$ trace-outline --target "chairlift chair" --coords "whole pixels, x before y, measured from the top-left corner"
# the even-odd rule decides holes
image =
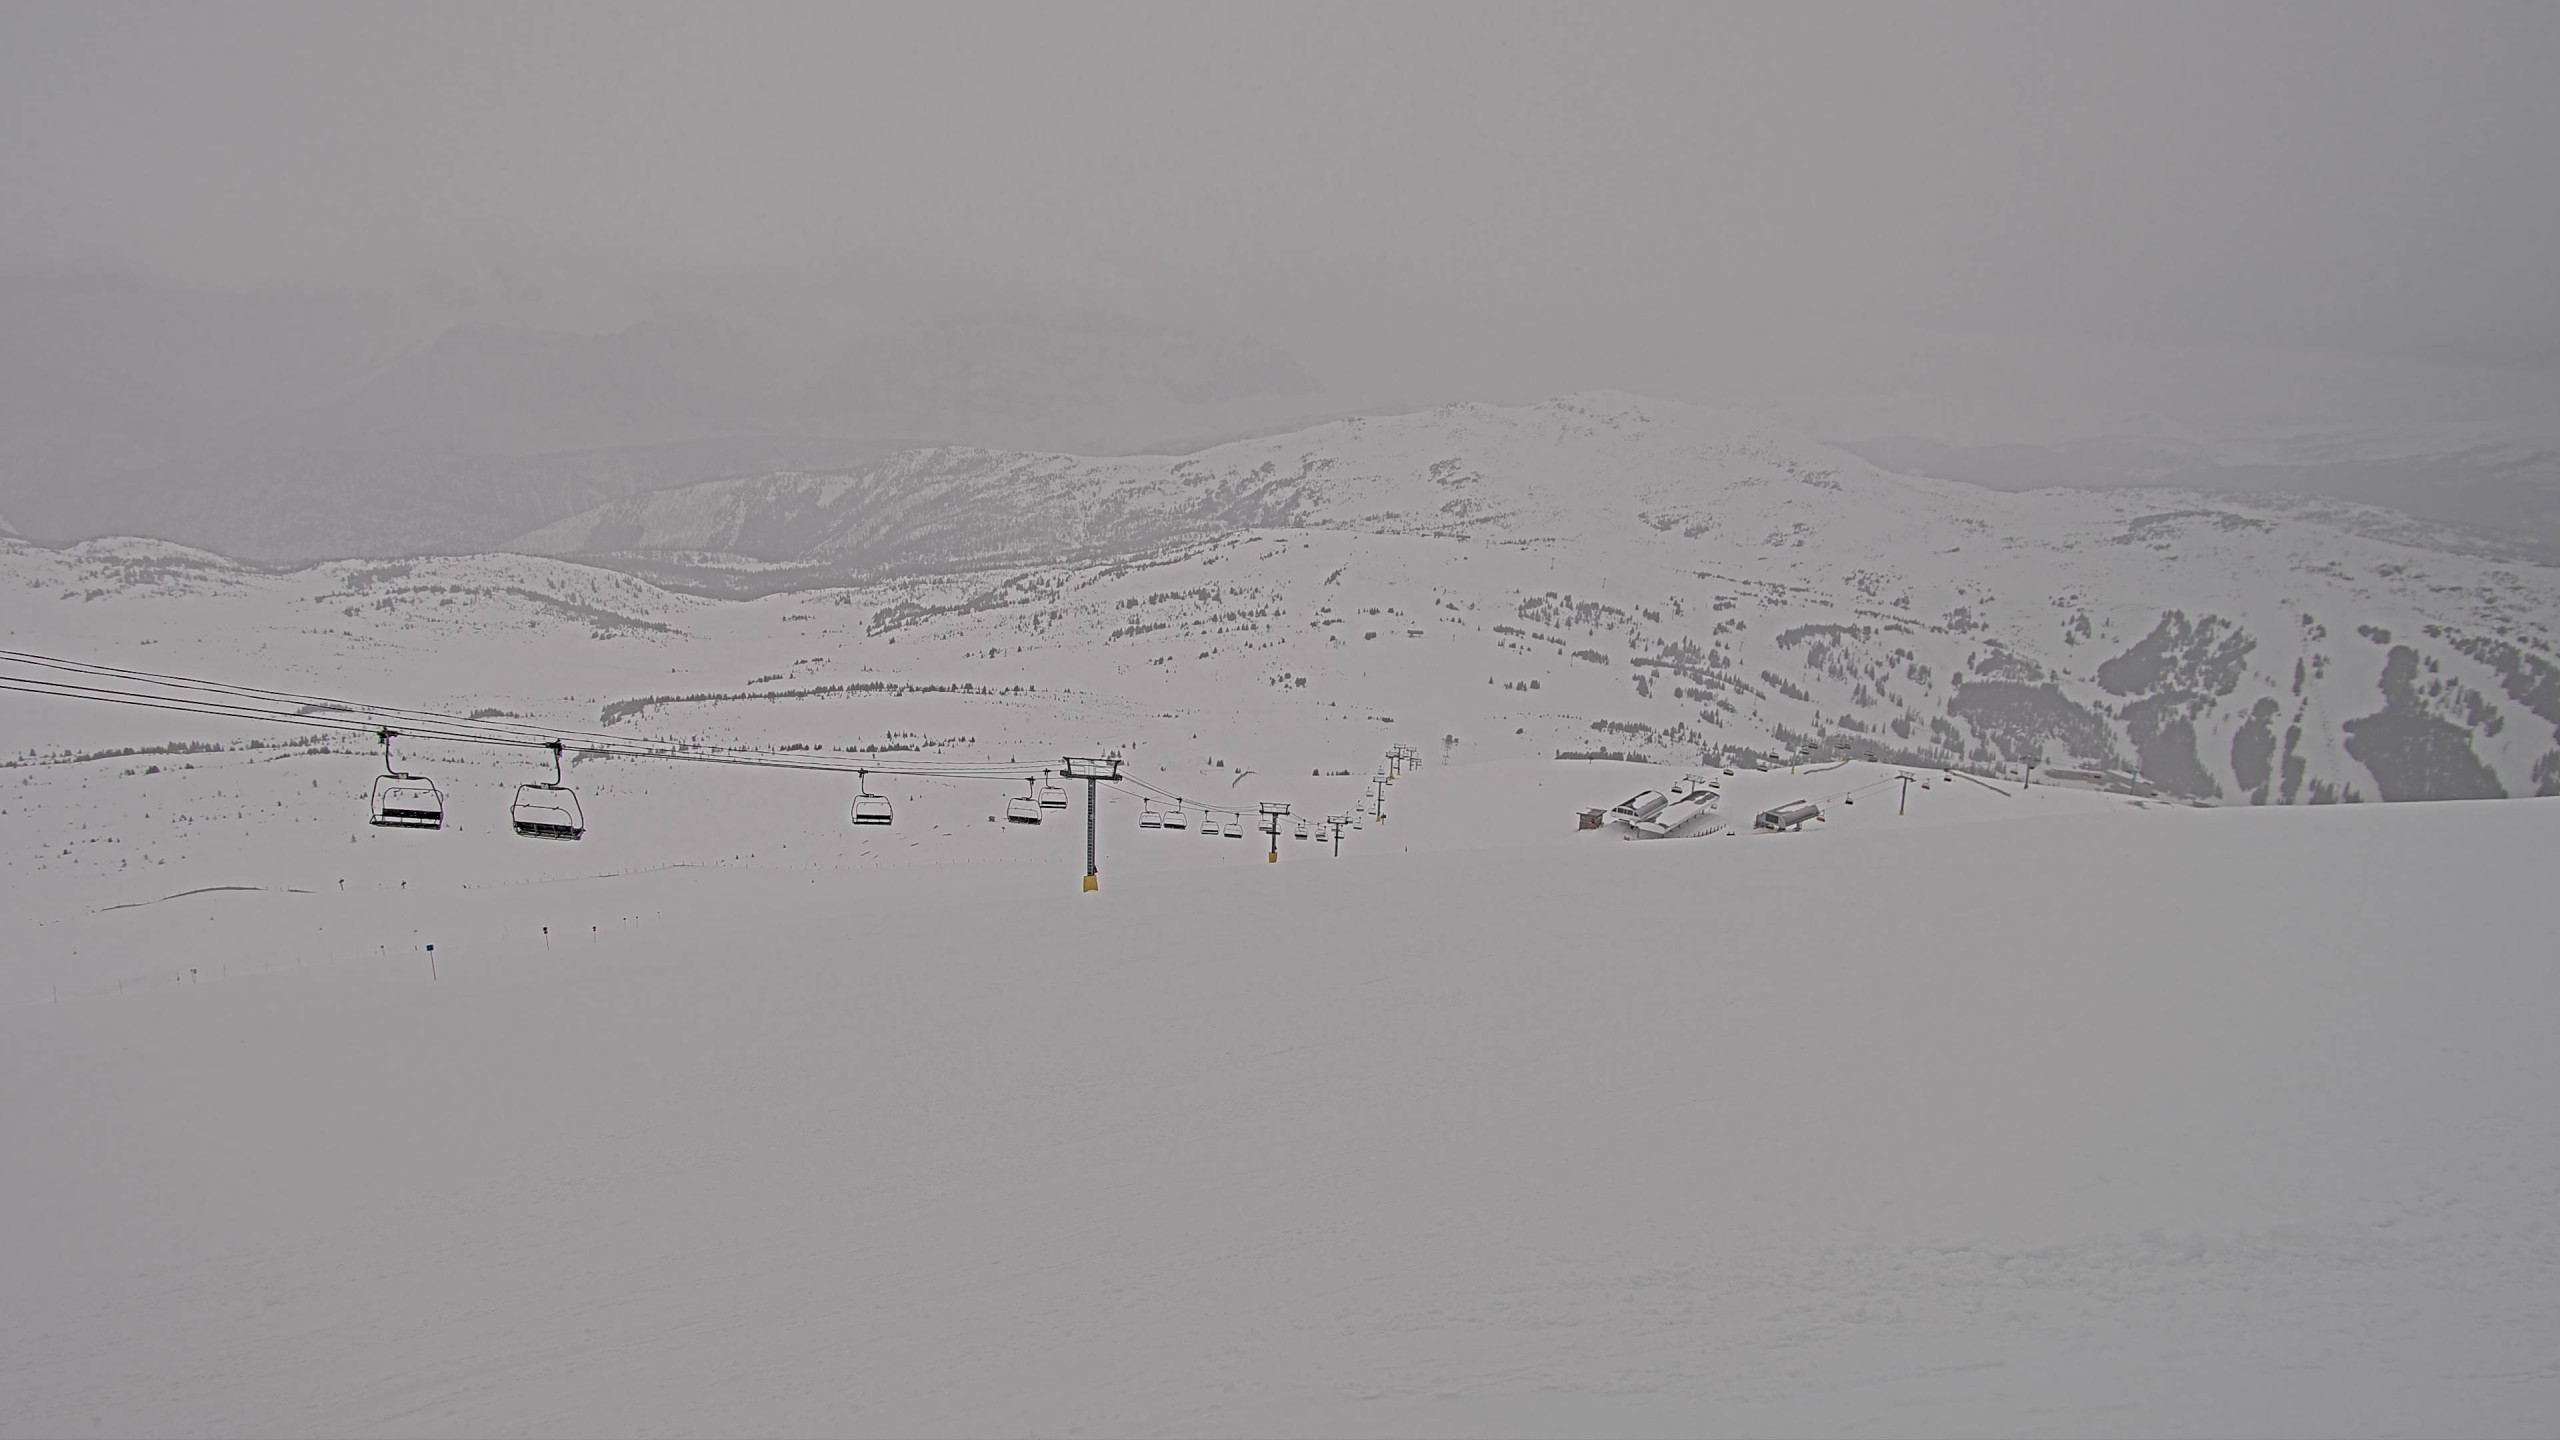
[[[1043,821],[1037,795],[1037,781],[1026,779],[1029,789],[1025,796],[1010,798],[1006,808],[1006,821],[1015,824],[1040,825]]]
[[[444,796],[428,777],[400,772],[393,762],[390,743],[396,733],[385,728],[379,732],[384,749],[385,772],[373,784],[370,801],[370,823],[379,827],[440,830],[444,819]]]
[[[1229,838],[1245,838],[1247,834],[1243,824],[1242,812],[1235,812],[1230,814],[1224,823],[1224,837]]]
[[[1139,821],[1140,829],[1161,829],[1163,825],[1163,817],[1151,802],[1146,802]]]
[[[566,786],[563,770],[563,742],[554,739],[547,747],[553,754],[556,774],[553,782],[534,782],[520,785],[510,814],[515,833],[522,837],[574,841],[583,838],[585,827],[582,810],[575,790]]]
[[[1162,813],[1159,818],[1163,829],[1179,831],[1188,829],[1188,817],[1178,803],[1175,809]]]
[[[851,808],[851,822],[857,826],[888,826],[893,824],[893,806],[888,796],[872,794],[867,788],[867,771],[857,771],[858,791]]]
[[[1310,828],[1308,822],[1301,817],[1294,822],[1294,839],[1305,840],[1310,838]]]
[[[1046,779],[1048,772],[1044,772],[1044,782],[1037,791],[1039,808],[1064,810],[1069,804],[1066,788],[1062,785]]]

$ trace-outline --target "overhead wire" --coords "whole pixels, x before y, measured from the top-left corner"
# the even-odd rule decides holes
[[[622,757],[655,755],[702,759],[747,759],[810,766],[816,757],[787,757],[777,753],[515,723],[490,717],[458,717],[449,714],[111,666],[20,651],[0,650],[0,660],[183,691],[194,690],[271,704],[293,703],[289,718],[304,718],[331,711],[350,717],[359,728],[400,728],[402,733],[489,744],[526,744],[546,748],[555,740],[575,743],[582,752]],[[921,762],[865,757],[828,766],[850,772],[857,770],[1013,775],[1024,769],[1021,761]],[[255,711],[250,718],[273,718],[275,711]]]
[[[379,733],[380,726],[369,721],[332,714],[275,711],[215,700],[124,691],[59,682],[0,676],[0,690],[45,696],[236,719],[257,720],[368,735]],[[399,734],[466,743],[543,748],[540,741],[497,738],[474,733],[446,732],[430,727],[403,729]]]
[[[0,650],[0,662],[146,687],[139,689],[87,685],[40,675],[0,675],[0,690],[196,714],[368,733],[389,729],[399,735],[445,742],[515,748],[574,748],[581,757],[665,760],[841,774],[952,780],[1009,780],[1027,777],[1037,766],[1018,761],[936,761],[849,753],[840,757],[603,734],[488,717],[472,717],[106,665],[18,650]]]
[[[466,716],[119,666],[13,649],[0,649],[0,663],[53,674],[0,674],[0,691],[225,719],[295,725],[310,729],[500,748],[573,750],[581,758],[659,760],[820,773],[954,781],[1041,781],[1052,768],[1016,760],[918,760],[879,755],[782,752],[594,732],[525,722],[518,717]],[[1143,799],[1150,795],[1209,818],[1245,815],[1241,808],[1197,802],[1137,775],[1125,774],[1111,784]]]

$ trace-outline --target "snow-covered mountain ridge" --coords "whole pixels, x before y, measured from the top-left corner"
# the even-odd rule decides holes
[[[687,584],[713,574],[732,585],[962,569],[1086,565],[1280,528],[1402,537],[1535,557],[1582,579],[1550,596],[1531,574],[1488,593],[1458,581],[1469,602],[1623,632],[1638,658],[1684,666],[1693,715],[1640,704],[1621,733],[1759,743],[1730,733],[1746,695],[1762,724],[1802,734],[1845,730],[1892,749],[2126,766],[2183,795],[2274,800],[2549,793],[2560,777],[2560,707],[2548,658],[2560,593],[2551,571],[2392,514],[2335,501],[2059,491],[2012,494],[1885,472],[1851,455],[1733,413],[1599,393],[1525,407],[1470,406],[1334,425],[1184,456],[1098,459],[947,450],[912,453],[858,473],[714,482],[635,498],[535,533],[522,549],[589,556]],[[2200,647],[2233,660],[2216,670],[2103,661]],[[2394,650],[2407,650],[2412,684],[2385,686]]]
[[[37,1157],[2,1250],[0,1433],[447,1429],[895,1432],[1093,1428],[1327,1433],[1804,1431],[1967,1429],[2528,1433],[2548,1427],[2554,1156],[2540,873],[2560,800],[2263,810],[2163,805],[2148,789],[2280,802],[2531,789],[2553,750],[2550,573],[2343,528],[2315,509],[1972,492],[1883,474],[1708,418],[1528,410],[1368,427],[1404,469],[1308,466],[1272,523],[724,602],[569,558],[509,554],[262,570],[153,540],[0,546],[0,637],[12,648],[297,692],[270,724],[0,691],[0,1146]],[[756,744],[837,765],[977,759],[1002,768],[854,775],[566,749],[586,828],[576,844],[518,835],[509,805],[553,757],[430,725],[385,749],[325,696],[620,737]],[[1720,808],[1697,838],[1638,843],[1575,816],[1697,771]],[[1097,817],[1005,818],[1061,756],[1107,750],[1152,791],[1101,785]],[[442,792],[440,830],[367,824],[385,759]],[[1267,805],[1366,818],[1341,844],[1231,825]],[[1191,488],[1132,462],[1132,529],[1179,521]],[[2028,755],[2101,772],[2020,785],[1991,772]],[[1825,811],[1798,833],[1754,832],[1752,815],[1802,799]],[[1835,758],[1761,767],[1732,752],[1812,740]],[[856,793],[895,801],[892,826],[849,824]],[[1363,790],[1391,744],[1425,767]],[[1724,439],[1665,460],[1660,429]]]
[[[246,636],[292,631],[257,648],[316,686],[384,686],[395,704],[548,704],[563,722],[614,713],[753,743],[885,738],[843,686],[854,675],[1041,694],[943,718],[937,733],[1052,752],[1067,733],[1138,743],[1178,737],[1283,768],[1339,763],[1328,739],[1347,716],[1469,759],[1630,752],[1665,761],[1813,742],[1917,762],[2074,767],[2112,773],[2191,799],[2282,803],[2560,792],[2560,576],[2334,501],[2093,492],[1996,493],[1957,482],[1901,476],[1740,415],[1603,393],[1520,407],[1469,406],[1336,424],[1178,457],[1081,458],[942,449],[853,472],[714,482],[613,505],[527,538],[537,555],[333,564],[278,575],[148,541],[0,550],[0,576],[29,601],[9,630],[85,654],[120,634],[169,642],[210,621],[195,671],[219,670]],[[697,592],[772,593],[727,603],[670,592],[652,579]]]

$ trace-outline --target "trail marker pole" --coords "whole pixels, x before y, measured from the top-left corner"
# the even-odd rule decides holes
[[[1082,779],[1087,783],[1087,820],[1086,835],[1087,865],[1081,889],[1089,893],[1099,891],[1096,830],[1098,783],[1105,780],[1116,782],[1121,779],[1122,758],[1115,754],[1102,757],[1064,757],[1063,772],[1067,778]]]

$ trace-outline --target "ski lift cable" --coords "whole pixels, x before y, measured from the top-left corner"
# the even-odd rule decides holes
[[[0,690],[221,718],[253,720],[377,737],[387,726],[360,713],[332,713],[264,708],[251,704],[199,697],[122,690],[57,681],[0,675]],[[851,773],[861,767],[891,774],[890,768],[756,755],[752,752],[670,751],[643,750],[617,745],[611,748],[561,742],[583,757],[686,760]],[[495,735],[476,730],[443,725],[422,718],[404,723],[395,732],[405,738],[522,749],[549,749],[555,740],[527,735]],[[919,767],[913,773],[932,778],[983,778],[974,774],[952,775]]]
[[[0,671],[0,690],[222,718],[259,721],[351,734],[393,729],[418,740],[523,749],[576,748],[579,758],[652,759],[812,772],[951,781],[1008,780],[1022,772],[1016,761],[910,761],[874,755],[842,758],[789,754],[508,723],[108,665],[0,648],[0,661],[73,675],[118,681],[120,686],[90,685],[48,676],[13,676]],[[1186,806],[1187,799],[1137,776],[1124,776],[1120,782]]]
[[[0,650],[0,661],[98,677],[182,692],[193,691],[239,703],[294,704],[298,714],[319,706],[355,717],[379,717],[365,722],[376,727],[388,722],[408,732],[420,725],[431,725],[500,743],[490,732],[520,732],[534,746],[548,743],[549,735],[530,727],[496,723],[432,712],[346,701],[331,697],[252,687],[69,660],[23,652]]]
[[[102,676],[171,689],[195,690],[265,702],[328,707],[355,716],[372,716],[392,720],[413,731],[422,724],[439,727],[437,738],[474,740],[482,743],[547,745],[555,739],[574,740],[583,754],[613,756],[663,755],[691,759],[738,757],[802,768],[850,771],[859,767],[928,777],[1009,774],[1014,767],[1008,762],[911,762],[885,760],[865,765],[819,761],[815,758],[789,759],[765,752],[494,721],[398,707],[109,666],[22,651],[0,650],[0,661]]]
[[[1,691],[227,719],[260,721],[347,734],[377,736],[387,727],[354,716],[268,709],[251,705],[194,697],[165,695],[0,675]],[[562,748],[582,758],[660,759],[832,773],[878,773],[900,777],[964,782],[1013,776],[935,766],[902,766],[802,760],[745,753],[677,752],[561,743]],[[549,749],[554,742],[525,736],[497,736],[413,721],[394,732],[403,738],[520,749]]]
[[[254,720],[371,736],[383,728],[373,721],[336,715],[274,710],[198,698],[158,695],[0,675],[0,690],[36,695],[223,718]],[[403,737],[478,744],[541,748],[540,741],[495,738],[478,734],[448,731],[429,725],[412,725],[399,730]]]
[[[106,666],[19,651],[0,650],[0,660],[170,690],[205,692],[173,695],[82,685],[45,676],[0,676],[15,690],[236,718],[259,719],[353,732],[395,728],[421,739],[539,749],[558,741],[573,743],[582,757],[683,760],[841,773],[869,770],[900,777],[964,780],[1010,778],[1019,767],[1003,761],[905,761],[868,756],[843,760],[511,724],[496,724],[451,715]]]

